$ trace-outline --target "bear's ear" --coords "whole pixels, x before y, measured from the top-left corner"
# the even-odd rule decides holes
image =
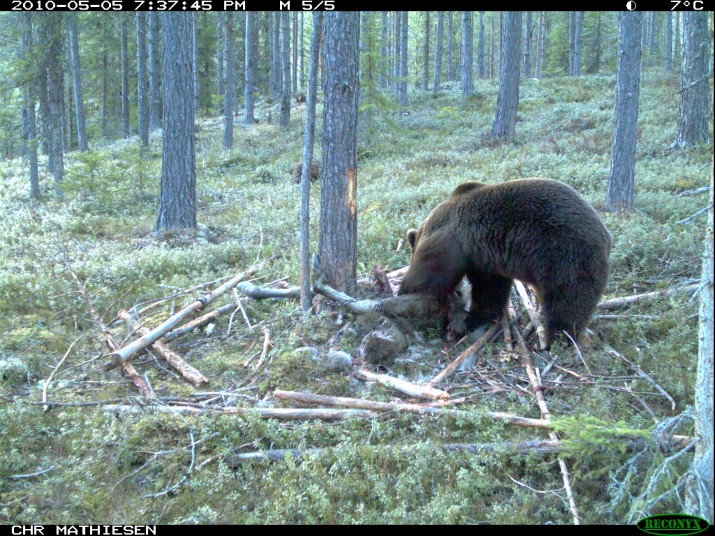
[[[407,239],[413,251],[414,251],[416,245],[417,237],[417,230],[415,229],[409,229],[407,233]]]

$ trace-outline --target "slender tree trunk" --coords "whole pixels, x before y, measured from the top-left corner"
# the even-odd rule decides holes
[[[234,35],[233,29],[234,13],[227,12],[221,16],[224,18],[225,30],[223,34],[225,38],[225,42],[223,45],[225,49],[226,67],[226,80],[224,88],[225,92],[224,99],[224,127],[223,148],[228,150],[232,148],[233,144],[233,123],[235,102],[235,74]]]
[[[542,78],[542,68],[544,61],[543,59],[545,55],[544,50],[544,41],[545,27],[544,29],[545,21],[545,12],[540,10],[539,14],[538,33],[537,42],[536,65],[536,69],[535,76],[538,80]]]
[[[194,14],[189,12],[173,12],[163,14],[163,36],[164,44],[163,79],[164,83],[163,146],[161,189],[159,211],[156,229],[160,231],[181,228],[196,228],[196,193],[195,170],[194,125],[194,96],[192,63],[192,23]]]
[[[359,51],[359,14],[355,12],[328,12],[325,17],[325,49],[326,73],[322,152],[323,160],[321,171],[321,211],[319,249],[320,262],[326,277],[326,283],[349,294],[354,294],[356,283],[357,195],[357,132],[359,81],[358,77]],[[406,34],[406,19],[403,24]]]
[[[287,128],[290,122],[291,78],[290,51],[290,14],[286,11],[280,13],[281,52],[282,82],[280,117],[280,127]]]
[[[42,19],[43,23],[40,34],[46,44],[45,69],[46,74],[47,112],[45,118],[46,132],[48,144],[48,165],[50,173],[54,176],[56,195],[61,196],[60,185],[62,181],[64,172],[63,151],[63,138],[62,127],[63,117],[62,105],[63,99],[62,68],[62,43],[61,18],[45,14]]]
[[[489,77],[490,79],[494,78],[495,64],[495,40],[496,42],[495,34],[496,36],[495,27],[495,14],[492,14],[491,21],[491,29],[490,52],[490,68]]]
[[[269,31],[271,42],[271,72],[270,76],[271,82],[271,94],[274,99],[280,98],[282,90],[282,73],[281,64],[280,41],[280,12],[270,13],[270,25]]]
[[[708,37],[707,22],[708,14],[704,10],[695,12],[683,12],[681,85],[676,139],[673,147],[683,147],[694,146],[709,142],[708,120],[712,111],[710,101],[709,79],[712,73],[709,74],[709,49],[710,41]]]
[[[79,151],[88,151],[88,146],[85,122],[84,108],[82,92],[81,75],[81,68],[79,47],[76,14],[72,12],[67,18],[69,31],[71,67],[73,78],[73,85],[75,105],[78,145]]]
[[[447,65],[448,69],[447,76],[447,80],[451,81],[455,80],[454,65],[454,59],[453,50],[454,46],[453,41],[454,32],[453,21],[453,12],[449,10],[448,15],[448,21],[447,44]]]
[[[160,45],[159,14],[155,12],[148,13],[149,21],[149,43],[148,50],[149,84],[149,129],[153,130],[161,127],[161,116],[160,65]]]
[[[461,60],[460,70],[461,72],[462,96],[465,97],[471,95],[474,89],[473,84],[472,66],[473,58],[473,13],[470,11],[464,11],[462,14],[462,37]]]
[[[200,82],[199,59],[199,22],[196,13],[192,13],[191,23],[192,63],[194,110],[195,117],[198,117],[200,110]]]
[[[31,198],[36,200],[40,198],[39,181],[39,173],[37,149],[37,137],[35,103],[34,95],[37,85],[33,75],[25,84],[23,90],[23,120],[25,144],[25,152],[29,167],[30,189]],[[33,50],[33,39],[32,12],[25,12],[21,14],[23,25],[22,50],[22,57],[28,66],[32,66]]]
[[[708,219],[705,231],[704,250],[701,279],[702,285],[700,296],[699,347],[695,399],[695,421],[696,433],[699,441],[696,445],[687,486],[685,513],[704,518],[712,525],[714,521],[713,500],[714,496],[713,453],[714,432],[713,417],[714,406],[713,401],[713,378],[714,374],[713,359],[713,309],[714,305],[713,282],[714,265],[713,260],[713,192],[715,188],[711,174]]]
[[[309,233],[310,211],[310,170],[312,166],[315,124],[318,78],[318,64],[320,52],[320,44],[323,31],[323,24],[324,12],[316,11],[313,16],[313,26],[310,50],[308,89],[303,155],[303,165],[301,175],[300,241],[301,293],[301,305],[303,312],[308,312],[312,304],[310,265],[310,237]]]
[[[620,12],[616,98],[614,110],[614,129],[611,162],[605,205],[608,210],[631,210],[634,202],[634,177],[637,134],[638,104],[640,84],[642,13],[635,11]]]
[[[652,67],[656,53],[656,17],[657,13],[654,11],[650,11],[648,18],[648,49],[647,64]]]
[[[389,65],[388,48],[388,31],[389,27],[388,18],[388,12],[384,10],[381,14],[382,27],[381,25],[380,52],[380,86],[383,88],[387,87],[388,81],[386,74]]]
[[[682,61],[680,48],[681,42],[680,19],[681,20],[680,12],[674,12],[675,17],[674,44],[673,60],[677,65]]]
[[[580,75],[581,51],[581,46],[583,27],[584,11],[577,11],[570,14],[570,18],[572,27],[570,35],[572,40],[570,48],[570,68],[569,75],[575,77]]]
[[[422,87],[423,91],[427,91],[429,86],[429,53],[430,31],[430,20],[429,11],[424,12],[424,30],[423,53],[423,66]]]
[[[300,49],[299,56],[300,68],[299,75],[300,73],[299,80],[300,89],[302,92],[305,88],[305,69],[304,65],[305,61],[304,50],[304,12],[300,11],[300,26],[299,49]]]
[[[101,112],[101,134],[103,138],[108,139],[108,123],[109,119],[108,104],[108,56],[105,50],[102,56],[102,89]]]
[[[229,24],[225,18],[222,12],[215,13],[216,33],[216,51],[217,73],[217,95],[225,97],[225,92],[224,83],[225,79],[224,70],[224,50],[226,47],[227,43],[224,37],[224,25]],[[232,20],[230,24],[234,24]]]
[[[121,79],[121,104],[122,126],[122,135],[124,138],[129,137],[130,133],[129,85],[129,71],[128,48],[128,35],[127,20],[126,16],[122,16],[120,24],[120,57]]]
[[[146,12],[139,11],[136,13],[137,49],[137,92],[138,114],[138,122],[141,147],[149,147],[149,111],[147,75],[147,50],[146,27]]]
[[[297,95],[298,89],[298,42],[297,44],[298,36],[298,13],[294,12],[292,16],[292,24],[291,28],[292,36],[292,45],[291,49],[292,57],[292,68],[291,72],[292,82],[292,93]]]
[[[673,27],[672,21],[673,17],[671,12],[667,12],[666,14],[665,57],[665,68],[668,73],[672,72],[672,58],[673,46],[672,41]]]
[[[479,11],[479,32],[478,39],[477,62],[477,72],[479,79],[484,79],[486,75],[485,74],[485,38],[484,15],[484,11]]]
[[[245,86],[244,93],[245,109],[244,122],[247,126],[255,123],[254,110],[255,63],[256,38],[255,25],[255,12],[247,11],[246,14],[245,46]]]
[[[521,20],[521,12],[504,12],[503,42],[505,46],[502,62],[500,68],[500,79],[495,118],[492,134],[495,138],[510,140],[514,138],[519,96],[519,84],[522,25]]]
[[[442,54],[444,26],[444,12],[439,11],[438,16],[436,33],[435,54],[433,86],[433,91],[436,92],[439,90],[441,83],[442,59],[443,53]]]
[[[395,81],[393,87],[395,96],[399,102],[400,94],[400,85],[399,80],[400,76],[401,46],[401,12],[394,12],[393,36],[394,42],[394,53],[393,76]]]
[[[404,11],[400,13],[401,17],[400,56],[400,70],[399,93],[399,103],[402,107],[408,105],[407,87],[408,67],[408,11]]]
[[[532,62],[532,55],[533,21],[533,12],[527,11],[526,16],[524,55],[524,74],[526,78],[531,78]]]

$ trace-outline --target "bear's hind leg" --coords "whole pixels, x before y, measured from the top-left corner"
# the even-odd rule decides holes
[[[500,319],[508,301],[513,279],[486,272],[469,272],[467,276],[472,286],[470,311],[467,320],[467,328],[471,331],[483,323]]]
[[[565,330],[578,344],[579,338],[586,328],[599,299],[600,294],[595,297],[582,289],[578,292],[560,292],[556,291],[545,294],[542,303],[546,333],[547,350],[553,342]]]

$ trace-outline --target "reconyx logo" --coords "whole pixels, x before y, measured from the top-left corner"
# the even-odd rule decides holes
[[[696,534],[705,530],[709,527],[709,523],[705,520],[698,517],[682,514],[665,514],[647,517],[639,521],[636,525],[639,529],[649,534],[656,535],[691,535]]]

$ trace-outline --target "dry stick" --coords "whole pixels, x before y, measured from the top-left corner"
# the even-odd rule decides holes
[[[71,343],[71,344],[60,361],[53,370],[48,378],[45,382],[42,391],[42,401],[44,405],[42,410],[45,412],[49,411],[50,407],[47,403],[47,390],[50,383],[54,375],[59,368],[65,360],[69,354],[72,348],[75,344],[83,336],[80,336]]]
[[[401,392],[410,396],[435,400],[449,400],[450,396],[447,392],[437,389],[425,386],[421,386],[396,378],[382,374],[378,374],[362,369],[353,369],[353,375],[358,379],[365,381],[373,381]]]
[[[203,295],[195,301],[168,319],[156,328],[145,335],[120,349],[113,352],[112,357],[112,366],[118,366],[126,362],[139,353],[158,340],[166,333],[180,325],[188,318],[195,313],[201,310],[243,280],[252,275],[260,268],[277,257],[274,256],[255,267],[250,268],[244,272],[239,274],[211,292]]]
[[[189,406],[154,406],[106,405],[102,408],[104,412],[115,413],[139,414],[150,413],[162,413],[192,415],[198,415],[206,413],[249,416],[254,415],[264,418],[271,418],[289,420],[309,420],[313,419],[326,420],[331,420],[351,418],[377,418],[381,413],[365,410],[350,409],[276,408],[215,408],[211,407],[201,408]]]
[[[99,316],[84,287],[76,275],[72,270],[68,259],[64,255],[64,263],[68,271],[78,288],[79,293],[85,302],[90,312],[93,321],[102,333],[105,339],[107,345],[113,352],[119,350],[119,345],[116,344],[111,335],[111,332]],[[142,396],[148,399],[154,398],[154,395],[144,378],[141,377],[134,368],[131,363],[122,363],[121,365],[124,371],[137,388]]]
[[[237,305],[234,303],[229,303],[191,321],[176,329],[165,334],[163,340],[167,342],[182,336],[197,328],[209,323],[221,316],[226,314],[236,309]]]
[[[537,335],[539,339],[540,349],[545,349],[547,346],[545,329],[540,319],[539,315],[534,306],[523,283],[518,280],[513,280],[518,293],[526,309],[532,324],[536,329]]]
[[[479,339],[460,354],[457,358],[426,384],[427,387],[431,387],[443,381],[454,373],[462,362],[474,353],[479,351],[498,334],[501,328],[498,323],[493,323],[487,331]]]
[[[263,329],[264,335],[264,341],[262,350],[260,358],[256,366],[256,371],[260,371],[264,364],[269,351],[272,346],[270,339],[270,331],[266,328]]]
[[[448,409],[444,406],[438,406],[398,403],[387,403],[348,397],[338,397],[291,391],[275,390],[273,396],[278,399],[310,404],[318,404],[332,406],[340,406],[359,409],[364,409],[383,412],[402,412],[418,414],[434,414],[461,415],[465,413],[460,410]],[[519,426],[544,428],[549,426],[548,422],[543,420],[526,418],[500,412],[490,412],[489,417]]]
[[[522,364],[528,376],[541,413],[542,419],[550,422],[550,414],[543,393],[543,388],[536,373],[532,364],[530,354],[522,337],[515,323],[512,326],[517,343],[517,347],[520,355]],[[580,525],[580,518],[576,504],[573,496],[568,469],[564,460],[559,457],[558,460],[562,475],[565,490],[573,519],[575,525]],[[559,441],[558,435],[552,430],[548,430],[549,437],[553,440]]]
[[[598,309],[605,310],[617,310],[624,307],[668,296],[673,294],[686,293],[692,294],[700,289],[701,283],[695,283],[684,286],[630,296],[614,298],[607,300],[598,304]]]
[[[195,368],[173,351],[163,341],[156,341],[150,346],[155,350],[174,368],[188,381],[194,385],[199,386],[210,381]],[[135,329],[143,336],[147,335],[150,331],[148,328],[138,327],[138,321],[131,316],[127,311],[121,310],[116,315],[125,321],[131,327]]]
[[[674,399],[650,376],[646,373],[637,365],[629,360],[624,356],[609,345],[605,344],[605,348],[607,349],[608,353],[617,357],[629,365],[640,377],[644,379],[652,385],[666,398],[670,401],[672,410],[675,411],[676,403]]]
[[[300,287],[292,287],[285,289],[260,287],[250,282],[243,282],[236,286],[236,289],[244,294],[248,297],[257,300],[273,298],[279,298],[300,299]]]

